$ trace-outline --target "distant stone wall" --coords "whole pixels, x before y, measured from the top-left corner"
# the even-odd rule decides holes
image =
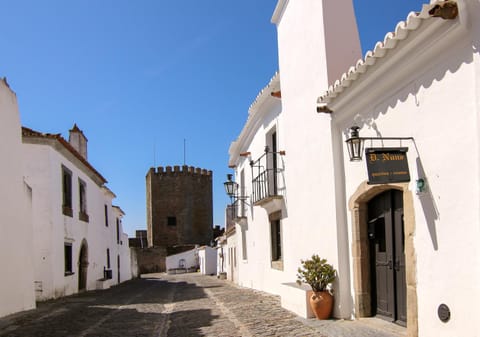
[[[148,242],[149,246],[170,246],[190,244],[208,245],[213,239],[213,232],[212,228],[213,220],[212,179],[212,171],[188,166],[167,166],[165,167],[151,168],[147,174],[146,179],[147,220]]]
[[[149,273],[165,272],[166,268],[165,261],[167,253],[165,247],[154,247],[144,248],[132,247],[131,249],[135,251],[136,258],[137,262],[137,269],[138,267],[137,275]]]

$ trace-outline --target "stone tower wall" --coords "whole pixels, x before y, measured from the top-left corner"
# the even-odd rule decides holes
[[[209,244],[213,238],[212,225],[213,221],[212,188],[212,171],[188,166],[167,166],[165,167],[151,168],[146,177],[147,220],[148,242],[149,246],[169,246],[189,244]]]

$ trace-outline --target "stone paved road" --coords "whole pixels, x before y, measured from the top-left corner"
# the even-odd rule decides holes
[[[162,274],[149,274],[140,279],[133,280],[107,290],[93,291],[39,304],[36,310],[0,318],[0,337],[58,337],[62,336],[75,337],[126,336],[141,337],[145,336],[172,337],[223,336],[227,337],[270,336],[305,336],[340,337],[344,336],[367,337],[393,337],[402,336],[402,329],[379,330],[377,325],[372,326],[372,322],[327,321],[305,320],[281,308],[279,298],[260,292],[235,286],[226,281],[219,280],[214,277],[195,274],[170,275]]]

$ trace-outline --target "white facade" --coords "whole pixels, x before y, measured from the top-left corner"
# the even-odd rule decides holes
[[[114,252],[115,256],[115,263],[116,265],[112,268],[114,273],[116,272],[117,279],[117,283],[121,283],[125,281],[130,280],[133,276],[131,268],[131,252],[128,243],[128,235],[125,233],[123,231],[122,219],[125,214],[121,208],[117,206],[113,205],[112,208],[114,214],[115,228],[115,235],[114,239],[111,243],[110,250]]]
[[[74,294],[79,291],[105,288],[131,278],[128,243],[122,241],[121,220],[123,213],[118,207],[112,207],[112,201],[115,196],[105,185],[106,181],[87,161],[78,151],[59,135],[48,135],[24,128],[22,152],[25,159],[24,164],[25,179],[32,188],[33,214],[35,287],[37,301]]]
[[[397,27],[396,35],[387,35],[382,48],[376,48],[372,56],[367,56],[364,64],[357,66],[356,73],[366,64],[369,69],[349,85],[344,81],[339,85],[344,89],[341,94],[332,89],[320,98],[320,104],[327,104],[332,113],[333,146],[338,148],[335,158],[337,183],[345,187],[343,208],[348,211],[338,217],[345,217],[347,232],[343,238],[355,242],[354,232],[358,226],[355,216],[355,204],[361,205],[365,198],[380,192],[380,186],[366,185],[365,163],[350,163],[342,148],[347,128],[355,124],[361,128],[361,137],[414,137],[413,141],[402,142],[407,148],[411,182],[390,187],[402,191],[405,217],[405,243],[408,320],[407,327],[411,335],[428,336],[479,336],[480,329],[470,323],[478,310],[476,304],[480,294],[475,285],[480,279],[478,238],[480,217],[478,213],[479,193],[479,120],[480,67],[478,49],[480,38],[480,3],[476,1],[458,1],[459,13],[457,19],[447,20],[430,16],[427,7],[418,15],[411,13],[405,22]],[[451,312],[451,319],[445,323],[438,318],[437,311],[441,304],[446,304]],[[427,190],[417,193],[416,183],[420,178],[427,182]],[[357,278],[355,269],[360,265],[351,263],[351,279]],[[399,142],[391,141],[384,146],[399,146]],[[468,184],[458,184],[459,177]],[[367,65],[373,59],[378,60],[373,65]],[[378,90],[370,90],[374,82]],[[349,250],[349,256],[356,256],[355,252]],[[418,329],[413,325],[418,319]]]
[[[217,253],[216,249],[208,246],[199,247],[198,252],[199,263],[200,269],[200,273],[204,275],[215,275],[217,270]]]
[[[330,81],[360,57],[360,48],[351,1],[336,1],[323,8],[321,2],[311,0],[298,2],[279,1],[272,20],[277,24],[278,32],[280,75],[275,75],[250,108],[248,120],[239,137],[230,147],[230,165],[235,166],[236,181],[244,188],[245,195],[252,196],[254,187],[249,183],[258,173],[250,165],[251,160],[256,160],[262,156],[266,145],[272,147],[272,135],[276,135],[277,187],[276,195],[282,198],[266,198],[252,206],[256,200],[250,200],[251,206],[237,226],[238,250],[240,256],[238,284],[277,294],[287,291],[283,283],[294,282],[301,259],[307,258],[322,249],[321,254],[337,267],[340,258],[338,248],[336,223],[335,199],[326,197],[334,194],[333,168],[329,117],[319,116],[315,113],[317,96],[327,88]],[[351,316],[350,300],[336,296],[335,316],[345,318]],[[272,227],[274,222],[278,222],[281,247],[280,257],[272,256]],[[322,18],[342,15],[341,29],[334,25],[325,32]],[[341,45],[332,35],[336,31],[341,31],[346,43]],[[271,94],[281,90],[281,100]],[[347,290],[350,284],[346,283],[340,286]],[[331,23],[338,26],[338,20]],[[333,66],[327,70],[327,63]],[[318,174],[320,169],[326,174]],[[241,183],[242,170],[244,177]]]
[[[0,267],[2,271],[0,286],[0,317],[16,312],[35,308],[35,302],[33,276],[32,247],[32,209],[31,190],[23,178],[22,167],[20,120],[17,103],[16,95],[9,87],[5,79],[0,79],[0,134],[2,138],[0,145],[0,158],[4,158],[0,167],[0,212],[2,216],[0,227],[1,231],[0,240]]]
[[[421,13],[413,13],[360,61],[358,39],[351,1],[320,2],[316,1],[279,1],[273,19],[278,28],[280,72],[259,95],[249,111],[249,118],[237,140],[230,147],[230,165],[235,166],[236,180],[249,202],[246,212],[236,214],[236,244],[245,257],[239,261],[238,284],[280,295],[287,307],[304,316],[309,314],[302,305],[306,299],[291,300],[299,290],[292,287],[300,261],[316,253],[334,265],[339,274],[335,283],[335,317],[351,319],[375,315],[381,305],[373,305],[375,291],[369,262],[370,249],[380,249],[371,240],[382,234],[370,232],[369,223],[377,225],[372,216],[375,200],[386,193],[400,193],[399,220],[392,220],[403,245],[404,262],[390,261],[397,277],[406,283],[405,295],[395,291],[395,296],[406,301],[406,323],[408,336],[479,336],[480,330],[473,324],[479,292],[475,286],[480,280],[478,243],[480,216],[478,211],[480,163],[479,115],[480,79],[480,2],[476,0],[458,0],[458,18],[444,19],[428,14],[434,5],[425,6]],[[360,126],[360,137],[413,137],[413,140],[367,140],[365,147],[407,147],[410,182],[367,185],[366,157],[360,162],[350,162],[345,142],[349,135],[349,127]],[[276,131],[277,167],[276,193],[260,200],[254,198],[255,184],[249,183],[259,175],[248,164],[263,155],[263,147],[269,143],[272,130]],[[448,306],[451,316],[445,323],[440,320],[438,313],[441,304]],[[426,181],[426,190],[416,193],[418,179]],[[270,95],[281,89],[281,100]],[[397,319],[398,309],[393,308],[393,320]],[[320,111],[332,112],[316,114],[317,104]]]
[[[182,269],[186,270],[195,268],[198,268],[198,252],[197,248],[196,248],[180,253],[172,255],[166,257],[166,268],[167,272],[173,270],[178,269]]]

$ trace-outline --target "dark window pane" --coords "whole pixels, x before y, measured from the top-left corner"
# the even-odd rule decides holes
[[[176,226],[176,217],[167,217],[167,225],[170,226]]]

